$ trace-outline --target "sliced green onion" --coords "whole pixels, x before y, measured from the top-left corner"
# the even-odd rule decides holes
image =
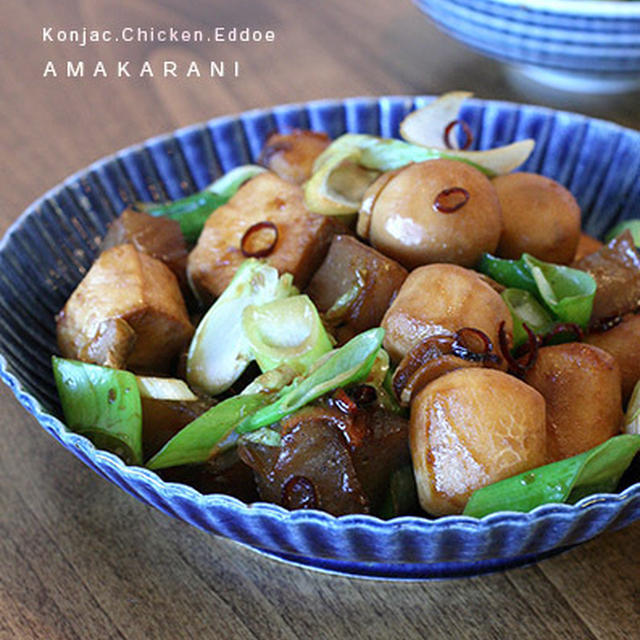
[[[523,258],[532,273],[542,300],[560,322],[574,323],[584,328],[588,326],[591,315],[596,288],[596,282],[591,275],[583,271],[560,265],[556,265],[539,260],[528,254],[524,254]]]
[[[389,519],[418,511],[419,504],[413,469],[411,465],[407,465],[397,469],[392,472],[387,493],[377,515],[381,518]]]
[[[404,118],[400,125],[399,130],[401,137],[408,142],[428,147],[443,147],[445,131],[448,125],[457,119],[461,107],[465,100],[473,95],[471,92],[455,91],[443,94],[425,106],[410,113]]]
[[[151,469],[158,469],[187,464],[193,464],[205,462],[217,452],[234,445],[237,437],[233,431],[237,424],[270,401],[270,396],[265,394],[237,395],[216,405],[187,425],[165,444],[163,448],[148,461],[146,466]]]
[[[239,166],[229,171],[220,177],[203,190],[208,191],[222,196],[230,199],[237,191],[240,187],[254,177],[268,170],[266,168],[258,165],[249,164]]]
[[[273,369],[282,364],[303,373],[325,353],[331,351],[332,344],[314,304],[305,294],[274,301],[260,306],[252,305],[245,309],[242,316],[242,327],[251,347],[255,359],[263,372]]]
[[[199,192],[177,200],[163,203],[139,202],[135,204],[135,208],[154,216],[163,216],[177,221],[187,242],[192,243],[196,242],[208,218],[214,210],[223,205],[233,196],[241,185],[265,169],[256,165],[245,165],[232,170]]]
[[[363,380],[368,376],[375,361],[384,336],[384,329],[376,328],[359,334],[343,346],[333,351],[322,359],[321,363],[315,367],[305,376],[282,390],[275,401],[244,420],[237,428],[237,433],[244,433],[272,424],[303,407],[328,392]]]
[[[628,434],[635,434],[640,435],[640,380],[635,386],[628,404],[624,419],[624,424],[623,431]]]
[[[71,430],[87,437],[98,447],[112,452],[119,456],[128,464],[142,464],[142,415],[141,402],[135,375],[129,372],[52,356],[53,372],[67,425]]]
[[[379,174],[377,171],[368,171],[362,168],[360,161],[361,150],[347,146],[339,148],[328,154],[320,164],[315,164],[318,168],[304,186],[305,202],[310,211],[324,215],[343,216],[355,213],[359,208],[366,190]]]
[[[253,357],[251,346],[244,332],[240,321],[243,312],[249,305],[262,304],[297,293],[290,274],[279,275],[275,268],[255,259],[248,259],[242,263],[231,282],[222,294],[211,307],[198,326],[190,346],[187,358],[187,380],[191,386],[215,395],[229,388],[240,376]]]
[[[159,400],[185,402],[196,401],[198,398],[183,380],[176,378],[166,378],[147,376],[136,376],[136,381],[141,398],[146,398]]]
[[[247,441],[256,444],[275,447],[281,446],[281,436],[279,432],[268,427],[263,427],[255,431],[242,435],[242,441]]]
[[[464,515],[480,518],[491,513],[507,510],[525,512],[546,503],[566,502],[573,503],[593,493],[610,492],[615,490],[622,475],[640,449],[640,435],[630,435],[626,434],[613,437],[600,445],[582,454],[540,467],[482,488],[473,493],[464,511]]]
[[[188,243],[192,244],[196,242],[208,218],[214,210],[228,202],[229,197],[219,195],[205,190],[176,201],[165,203],[136,203],[135,208],[154,216],[164,216],[179,222],[183,236]]]
[[[523,326],[524,322],[536,335],[544,335],[553,328],[554,322],[552,317],[538,301],[532,293],[521,289],[509,288],[502,292],[501,296],[507,305],[511,314],[513,321],[513,347],[515,348],[528,341],[529,337]]]
[[[640,220],[636,219],[631,220],[626,220],[616,225],[610,230],[607,233],[604,237],[604,242],[607,244],[626,230],[629,230],[633,238],[634,243],[636,246],[640,246]]]
[[[574,323],[584,328],[587,326],[591,315],[596,288],[596,283],[592,276],[586,272],[560,265],[544,262],[526,253],[518,260],[508,260],[485,254],[478,267],[480,271],[505,286],[529,291],[550,311],[556,320],[563,323]]]

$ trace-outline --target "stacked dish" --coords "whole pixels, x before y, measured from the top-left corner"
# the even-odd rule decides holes
[[[620,92],[640,87],[640,2],[608,0],[413,0],[419,9],[431,18],[438,27],[452,37],[485,55],[511,65],[535,80],[561,89],[588,92]]]

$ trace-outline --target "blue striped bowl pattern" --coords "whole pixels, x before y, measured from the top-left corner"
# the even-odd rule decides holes
[[[108,225],[129,202],[181,197],[201,188],[228,169],[255,160],[269,131],[298,127],[322,130],[334,137],[346,131],[396,136],[399,123],[407,112],[428,102],[430,97],[382,97],[284,106],[217,119],[144,142],[107,157],[74,175],[41,197],[17,220],[0,243],[0,375],[26,409],[35,416],[45,430],[92,469],[137,498],[195,526],[288,561],[334,572],[380,578],[410,579],[470,575],[532,561],[594,537],[605,530],[625,526],[640,517],[640,482],[617,494],[593,495],[574,505],[546,505],[526,514],[505,512],[479,519],[458,516],[435,519],[405,517],[387,521],[364,515],[334,517],[319,511],[289,512],[277,506],[263,503],[245,504],[226,495],[203,495],[188,486],[163,482],[154,472],[138,467],[126,467],[118,457],[95,448],[89,440],[66,429],[62,420],[49,361],[56,348],[54,316],[91,265]],[[640,211],[640,133],[613,124],[563,112],[499,102],[472,100],[464,108],[463,116],[473,130],[475,148],[488,148],[531,136],[538,144],[524,168],[556,178],[575,194],[583,210],[586,229],[595,235]]]
[[[449,35],[485,55],[507,63],[540,67],[551,71],[593,74],[623,78],[637,78],[640,74],[640,2],[612,2],[593,0],[413,0],[417,7],[431,18],[436,25]]]

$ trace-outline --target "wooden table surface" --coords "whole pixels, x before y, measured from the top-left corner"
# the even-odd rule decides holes
[[[640,621],[640,522],[533,566],[477,578],[421,583],[385,583],[336,577],[287,566],[165,516],[102,480],[49,437],[2,385],[0,403],[3,444],[0,450],[0,638],[264,638],[636,638]],[[124,146],[183,125],[250,108],[317,98],[400,93],[438,93],[456,88],[472,89],[476,95],[566,108],[640,127],[638,94],[605,99],[573,96],[521,83],[510,85],[501,67],[456,44],[427,23],[409,1],[281,0],[26,0],[5,2],[0,53],[2,179],[0,234],[30,202],[67,175]],[[272,44],[96,44],[82,48],[68,43],[43,42],[42,28],[69,29],[85,27],[117,30],[124,26],[200,28],[205,24],[273,29],[277,38]],[[83,59],[89,69],[100,59],[110,71],[118,60],[144,61],[239,60],[238,78],[63,78],[64,64]],[[59,68],[58,78],[42,77],[48,59]]]

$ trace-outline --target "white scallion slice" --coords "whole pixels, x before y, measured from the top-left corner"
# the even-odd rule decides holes
[[[277,300],[260,306],[250,306],[245,309],[242,318],[242,325],[256,361],[264,373],[283,364],[300,373],[304,373],[323,355],[332,350],[332,344],[315,306],[306,295],[298,295],[290,298]]]
[[[408,114],[401,123],[399,130],[401,137],[408,142],[426,147],[445,148],[445,130],[450,123],[458,119],[460,108],[464,101],[474,94],[463,91],[456,91],[444,94],[427,105]],[[454,136],[450,136],[451,143],[454,148],[458,148]]]
[[[147,376],[136,376],[136,380],[141,398],[147,398],[159,400],[188,402],[198,400],[198,398],[183,380],[175,378],[166,378]]]
[[[625,415],[624,422],[623,432],[627,434],[640,434],[640,382],[639,380],[634,389]]]
[[[198,326],[190,346],[187,359],[187,380],[190,385],[215,395],[229,388],[240,376],[253,357],[250,344],[246,337],[239,321],[245,308],[254,304],[259,305],[297,293],[297,289],[292,285],[292,276],[288,273],[280,277],[276,269],[255,259],[249,259],[242,263],[231,282],[222,294],[211,307]]]
[[[310,211],[325,215],[342,216],[356,213],[360,206],[364,193],[369,186],[379,175],[378,171],[363,167],[360,163],[360,150],[348,146],[340,148],[325,159],[304,186],[305,202]]]

